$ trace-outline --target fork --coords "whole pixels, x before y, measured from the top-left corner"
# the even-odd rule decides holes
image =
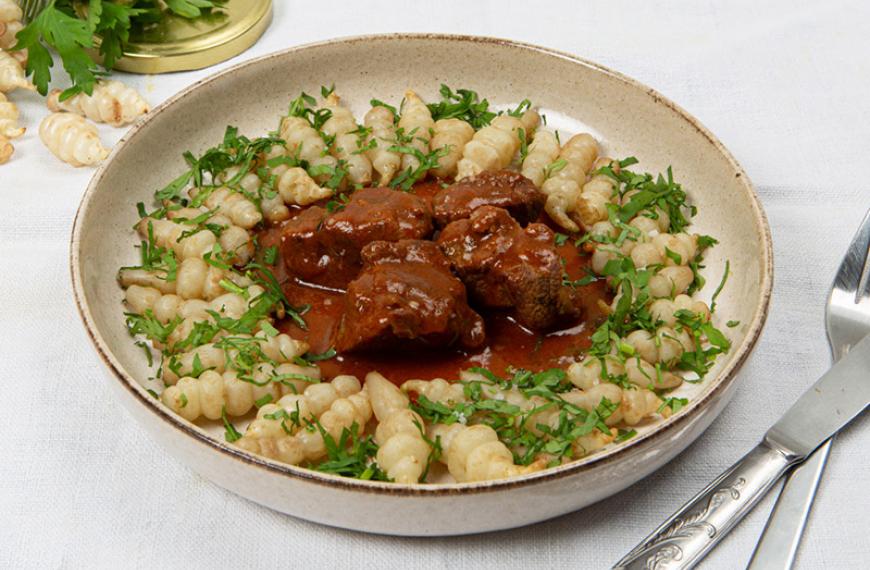
[[[17,0],[23,12],[23,20],[25,24],[31,21],[49,4],[49,0]]]
[[[792,567],[818,486],[830,453],[833,437],[792,472],[785,484],[753,554],[747,570],[788,569]],[[843,260],[833,282],[826,307],[826,330],[834,363],[847,353],[851,347],[870,331],[870,211],[868,211]]]

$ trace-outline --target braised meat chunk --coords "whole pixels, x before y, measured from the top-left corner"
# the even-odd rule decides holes
[[[437,242],[466,286],[473,301],[481,306],[506,309],[513,308],[518,322],[528,328],[542,330],[580,316],[579,292],[569,286],[563,285],[561,261],[555,249],[553,231],[541,224],[533,223],[524,229],[503,209],[490,206],[483,206],[475,210],[470,218],[453,222],[443,229]]]
[[[485,340],[483,319],[468,306],[465,287],[451,272],[449,263],[433,241],[402,240],[396,242],[374,241],[362,249],[364,268],[357,278],[348,285],[344,311],[338,328],[336,348],[339,352],[370,350],[417,348],[438,348],[457,344],[469,348],[480,346]]]
[[[343,289],[359,272],[362,266],[361,251],[365,245],[376,240],[395,241],[402,239],[421,239],[430,236],[433,230],[431,210],[426,202],[415,195],[386,188],[365,188],[353,193],[348,203],[338,211],[328,213],[323,208],[312,206],[286,224],[282,231],[282,253],[289,272],[303,281]]]
[[[436,221],[442,227],[456,220],[468,218],[476,208],[486,205],[494,206],[505,209],[523,226],[537,219],[541,212],[547,197],[536,188],[532,181],[517,172],[502,170],[493,172],[484,172],[473,177],[461,180],[438,192],[433,199],[433,208]]]

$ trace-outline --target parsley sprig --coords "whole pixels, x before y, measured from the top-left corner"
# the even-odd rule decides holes
[[[13,50],[27,49],[29,56],[25,72],[32,77],[39,93],[46,95],[51,78],[52,58],[48,50],[52,48],[57,52],[72,82],[72,87],[62,92],[61,101],[79,92],[91,94],[97,78],[105,74],[85,50],[95,45],[94,35],[101,37],[99,52],[103,59],[104,69],[111,69],[124,52],[131,35],[168,18],[175,16],[191,20],[214,14],[227,0],[167,0],[160,2],[149,0],[131,0],[120,2],[105,0],[89,0],[86,16],[80,17],[73,0],[51,0],[33,20],[16,35],[18,40]]]

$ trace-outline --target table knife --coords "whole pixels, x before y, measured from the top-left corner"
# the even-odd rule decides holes
[[[699,493],[615,565],[615,569],[671,570],[694,567],[751,509],[791,467],[805,459],[825,441],[862,413],[870,402],[870,335],[868,335],[803,394],[791,408],[767,432],[761,442],[745,456]]]

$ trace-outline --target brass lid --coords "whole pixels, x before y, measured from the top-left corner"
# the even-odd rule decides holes
[[[128,47],[123,56],[115,64],[116,69],[135,73],[152,74],[198,69],[210,66],[235,56],[249,48],[263,33],[272,19],[272,0],[228,0],[224,6],[210,15],[194,20],[190,20],[177,16],[169,16],[161,23],[136,34],[131,33]],[[98,36],[94,41],[98,49],[100,40]]]

